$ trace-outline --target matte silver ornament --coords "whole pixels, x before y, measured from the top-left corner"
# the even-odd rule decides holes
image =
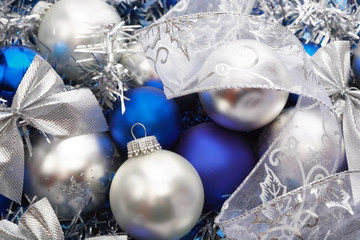
[[[52,205],[60,219],[72,219],[75,215],[81,211],[82,216],[93,214],[106,203],[106,198],[110,183],[110,175],[109,171],[114,157],[114,149],[110,138],[105,134],[91,134],[74,137],[63,138],[55,138],[52,144],[46,143],[41,135],[32,140],[34,144],[33,157],[26,157],[26,172],[24,193],[31,197],[36,196],[40,198],[46,197]]]
[[[325,121],[319,108],[314,108],[306,110],[299,110],[294,113],[294,107],[291,107],[284,110],[272,123],[267,126],[259,137],[258,146],[259,158],[263,155],[278,136],[284,131],[286,131],[284,137],[280,138],[284,143],[289,142],[296,143],[297,148],[293,150],[297,152],[297,158],[302,162],[307,163],[303,165],[311,163],[314,165],[319,164],[325,166],[329,165],[328,169],[343,169],[346,164],[343,141],[340,147],[340,141],[336,142],[339,138],[339,134],[336,130],[338,129],[338,123],[332,118],[327,118]],[[295,162],[288,159],[287,164],[283,163],[283,168],[284,174],[287,174],[301,183],[302,182],[298,167]],[[290,120],[291,122],[291,126],[293,126],[289,131],[286,127]],[[339,157],[339,161],[337,165],[336,159]],[[341,149],[340,156],[339,156],[339,152]]]
[[[238,41],[229,42],[218,48],[206,59],[199,73],[199,81],[210,82],[214,81],[227,82],[232,88],[199,93],[202,106],[211,119],[223,127],[239,131],[247,131],[256,129],[264,126],[272,121],[282,110],[286,103],[288,96],[288,92],[268,88],[274,85],[274,81],[285,83],[290,79],[287,71],[274,51],[267,46],[255,40],[236,40]]]
[[[141,240],[160,240],[179,239],[190,230],[197,222],[203,209],[204,197],[204,193],[202,183],[198,174],[194,168],[186,159],[175,153],[165,150],[160,149],[158,145],[151,139],[147,137],[130,142],[131,151],[130,158],[118,170],[113,179],[110,190],[110,203],[113,214],[120,227],[130,235],[136,239]],[[140,150],[134,152],[134,148]]]
[[[57,2],[47,11],[40,24],[38,32],[38,37],[37,46],[41,54],[50,64],[54,66],[56,71],[61,75],[67,79],[75,80],[85,73],[84,69],[99,68],[105,61],[105,54],[84,53],[74,52],[75,48],[82,45],[102,44],[105,40],[104,35],[100,34],[101,28],[112,24],[117,25],[121,21],[120,17],[114,9],[104,1],[100,0],[62,0]]]

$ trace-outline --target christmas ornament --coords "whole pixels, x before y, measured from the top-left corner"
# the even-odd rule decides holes
[[[176,142],[181,130],[180,112],[174,100],[167,100],[165,95],[161,90],[151,87],[138,87],[127,92],[126,97],[130,99],[130,101],[126,102],[126,111],[123,115],[121,111],[122,110],[120,101],[116,103],[110,119],[110,132],[116,146],[122,149],[126,149],[126,145],[132,138],[131,134],[125,129],[130,129],[135,123],[140,122],[147,126],[147,130],[149,134],[156,136],[160,144],[165,148],[169,148]],[[137,130],[141,129],[136,129],[134,134],[138,134]]]
[[[0,196],[0,218],[6,214],[8,209],[10,208],[11,200],[10,200],[7,198],[1,195]]]
[[[134,81],[132,81],[132,84],[134,84],[138,86],[144,85],[147,81],[151,79],[158,78],[157,74],[156,73],[152,68],[149,63],[145,55],[143,48],[141,44],[136,42],[129,45],[126,52],[121,56],[120,62],[129,69],[132,73],[134,77]]]
[[[247,131],[256,129],[264,126],[273,120],[281,111],[285,105],[288,97],[288,93],[275,90],[271,90],[258,88],[240,88],[236,89],[229,89],[198,93],[202,105],[205,111],[213,121],[226,128],[239,131]]]
[[[259,88],[237,88],[211,91],[199,93],[200,99],[206,113],[217,123],[222,126],[233,130],[246,131],[259,128],[271,122],[281,111],[285,105],[288,97],[288,92],[270,89],[260,88],[263,83],[271,82],[271,78],[276,78],[280,81],[287,81],[288,77],[283,66],[275,53],[267,46],[254,40],[238,40],[226,44],[213,51],[205,61],[199,74],[199,79],[204,82],[204,79],[230,82],[236,80],[240,87],[242,83],[244,86],[251,85],[257,85]],[[257,69],[263,67],[262,76],[249,72],[249,69]],[[267,68],[264,66],[272,66]]]
[[[56,138],[51,145],[43,140],[41,136],[37,135],[33,141],[34,143],[33,157],[26,157],[26,172],[24,193],[31,197],[36,196],[40,198],[45,197],[50,201],[60,219],[71,219],[80,212],[82,216],[93,214],[102,207],[106,202],[107,191],[110,185],[110,175],[109,170],[114,153],[114,149],[109,137],[104,134],[90,134],[73,137],[63,138]]]
[[[315,53],[320,47],[319,45],[311,42],[307,43],[303,42],[302,43],[306,52],[307,53],[311,56],[315,54]]]
[[[213,123],[202,123],[187,130],[180,138],[175,151],[185,158],[195,167],[201,178],[204,186],[205,196],[205,207],[211,209],[215,209],[221,205],[233,191],[237,188],[250,172],[256,164],[255,158],[250,144],[241,134],[227,130]]]
[[[98,68],[105,62],[105,56],[101,54],[81,52],[73,52],[79,46],[87,46],[96,44],[100,44],[105,40],[101,34],[102,28],[113,25],[119,24],[121,20],[119,16],[113,8],[105,2],[101,0],[62,0],[57,2],[47,11],[40,24],[38,32],[38,38],[37,45],[41,53],[62,77],[68,79],[75,80],[85,73],[85,69],[92,68]]]
[[[204,199],[204,195],[201,180],[196,171],[187,160],[175,153],[162,149],[154,136],[147,137],[145,129],[145,137],[128,142],[128,154],[129,158],[118,170],[113,179],[110,190],[110,203],[113,214],[120,227],[127,232],[133,237],[139,240],[143,239],[156,240],[178,239],[188,232],[196,223],[202,211]]]
[[[30,48],[22,46],[7,46],[0,48],[0,98],[1,98],[7,101],[7,106],[11,106],[12,100],[14,96],[19,84],[34,58],[38,53]]]
[[[2,170],[2,174],[0,174],[0,193],[14,201],[20,203],[22,198],[24,175],[24,142],[22,136],[26,141],[29,152],[31,152],[31,147],[27,126],[28,125],[52,135],[63,136],[87,134],[108,131],[108,127],[102,111],[96,99],[89,89],[84,88],[67,91],[62,80],[45,60],[38,56],[36,56],[23,77],[14,96],[14,100],[10,107],[0,104],[0,111],[0,130],[0,153],[1,157],[0,166]]]
[[[337,122],[332,119],[323,120],[321,113],[317,107],[306,111],[300,109],[294,113],[294,106],[286,109],[270,124],[265,128],[258,141],[259,147],[259,157],[261,157],[278,136],[284,131],[288,132],[291,131],[290,141],[295,141],[297,144],[297,158],[301,161],[312,161],[322,164],[329,161],[333,165],[333,169],[338,166],[335,165],[341,145],[336,148],[336,143],[327,142],[331,139],[326,136],[334,130],[338,128]],[[288,164],[283,164],[283,173],[295,184],[301,185],[302,181],[301,175],[298,171],[297,163],[288,158]],[[346,165],[344,150],[342,145],[338,167],[339,170]],[[297,126],[291,130],[285,129],[291,118],[291,124]],[[288,141],[288,139],[282,139],[282,141]],[[318,160],[314,160],[317,156]]]
[[[354,54],[352,58],[352,68],[355,81],[355,84],[357,88],[360,88],[360,49],[358,46],[355,50]]]
[[[159,89],[163,91],[163,85],[160,79],[151,79],[147,81],[142,85],[145,86],[154,87]]]

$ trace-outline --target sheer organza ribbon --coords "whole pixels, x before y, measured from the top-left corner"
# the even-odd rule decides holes
[[[35,203],[28,207],[27,211],[20,217],[18,225],[15,224],[7,220],[0,220],[0,235],[1,239],[6,240],[64,240],[64,235],[60,224],[55,213],[47,199],[45,197],[39,201]],[[123,235],[121,236],[102,236],[98,237],[88,238],[85,240],[126,240],[127,236]]]
[[[79,135],[107,131],[108,127],[101,109],[95,97],[89,89],[80,89],[69,91],[65,91],[65,86],[62,80],[46,61],[41,58],[36,56],[28,69],[19,85],[14,97],[11,107],[0,106],[0,183],[0,194],[1,194],[17,202],[21,201],[23,187],[24,165],[24,147],[22,137],[19,128],[22,122],[49,134],[58,135]]]
[[[229,239],[356,239],[360,234],[358,226],[360,221],[360,172],[335,173],[342,161],[341,145],[342,139],[342,129],[336,115],[343,116],[345,143],[350,170],[358,170],[355,150],[359,150],[358,130],[360,95],[359,91],[347,87],[349,68],[349,55],[343,43],[335,43],[322,50],[312,59],[306,54],[300,41],[286,28],[270,20],[244,14],[251,10],[253,2],[238,0],[210,0],[203,6],[201,1],[183,0],[167,14],[152,25],[137,32],[142,43],[149,61],[157,72],[164,85],[165,94],[170,98],[197,92],[230,88],[260,88],[286,91],[300,95],[296,107],[286,126],[270,145],[250,174],[224,204],[222,209],[215,221],[221,228]],[[267,45],[274,52],[272,62],[244,70],[244,74],[230,78],[225,78],[205,67],[204,63],[215,50],[227,43],[244,39],[251,39]],[[321,147],[315,150],[301,134],[305,131],[312,131],[314,119],[321,120],[318,128],[324,131],[318,138]],[[292,119],[297,112],[310,114],[310,122],[303,126]],[[239,54],[213,60],[218,64],[229,63],[229,59],[239,59],[243,55]],[[259,79],[247,78],[245,72],[261,76]],[[283,70],[288,73],[282,80],[276,74]],[[239,6],[237,14],[225,6]],[[328,52],[333,46],[338,45],[335,50]],[[259,63],[263,56],[259,53]]]

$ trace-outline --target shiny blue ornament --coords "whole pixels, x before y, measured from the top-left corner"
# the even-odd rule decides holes
[[[147,81],[142,85],[145,86],[154,87],[159,89],[163,91],[163,84],[161,80],[159,79],[151,79]]]
[[[300,95],[290,93],[286,104],[284,108],[291,107],[291,106],[295,106],[298,100],[299,96]]]
[[[203,183],[205,195],[205,208],[215,210],[220,207],[223,203],[236,189],[251,171],[256,164],[256,160],[250,143],[244,136],[239,133],[225,129],[213,123],[202,123],[187,130],[180,138],[175,151],[189,161],[195,168],[199,174]]]
[[[315,53],[320,47],[320,46],[314,43],[310,42],[308,43],[302,42],[303,45],[306,52],[307,53],[311,56],[315,54]]]
[[[0,196],[0,217],[4,216],[6,214],[8,209],[9,209],[11,202],[12,201],[7,198],[1,195]]]
[[[20,83],[24,75],[34,58],[38,53],[30,48],[22,46],[6,46],[1,48],[0,49],[0,97],[8,101],[6,105],[11,106],[12,100]]]
[[[352,68],[354,76],[356,88],[360,88],[360,47],[357,47],[355,50],[354,54],[352,58]]]
[[[123,150],[126,149],[127,143],[133,139],[131,132],[131,127],[136,123],[141,123],[146,127],[147,135],[152,135],[156,136],[161,146],[166,149],[174,145],[181,131],[181,119],[180,112],[174,100],[167,100],[165,94],[159,89],[152,87],[139,87],[132,90],[128,91],[126,95],[130,100],[125,103],[126,109],[125,113],[123,115],[120,102],[115,103],[114,109],[110,117],[110,132],[116,146]],[[134,127],[134,135],[138,137],[144,136],[144,130],[140,127]]]

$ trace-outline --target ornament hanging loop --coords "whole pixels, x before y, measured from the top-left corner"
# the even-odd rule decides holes
[[[133,130],[135,126],[139,125],[143,127],[145,135],[144,137],[147,137],[147,133],[146,128],[143,124],[139,123],[134,123],[136,124],[132,125],[131,130],[132,137],[133,137],[135,141],[137,139],[134,134]]]
[[[156,150],[160,150],[161,148],[160,144],[155,136],[147,136],[147,132],[145,127],[143,124],[139,123],[135,123],[131,128],[131,133],[134,139],[134,140],[128,143],[127,144],[128,154],[128,158],[138,157],[140,155],[145,155],[152,152]],[[141,138],[136,138],[133,131],[135,126],[136,126],[138,125],[142,126],[144,130],[145,136]]]

